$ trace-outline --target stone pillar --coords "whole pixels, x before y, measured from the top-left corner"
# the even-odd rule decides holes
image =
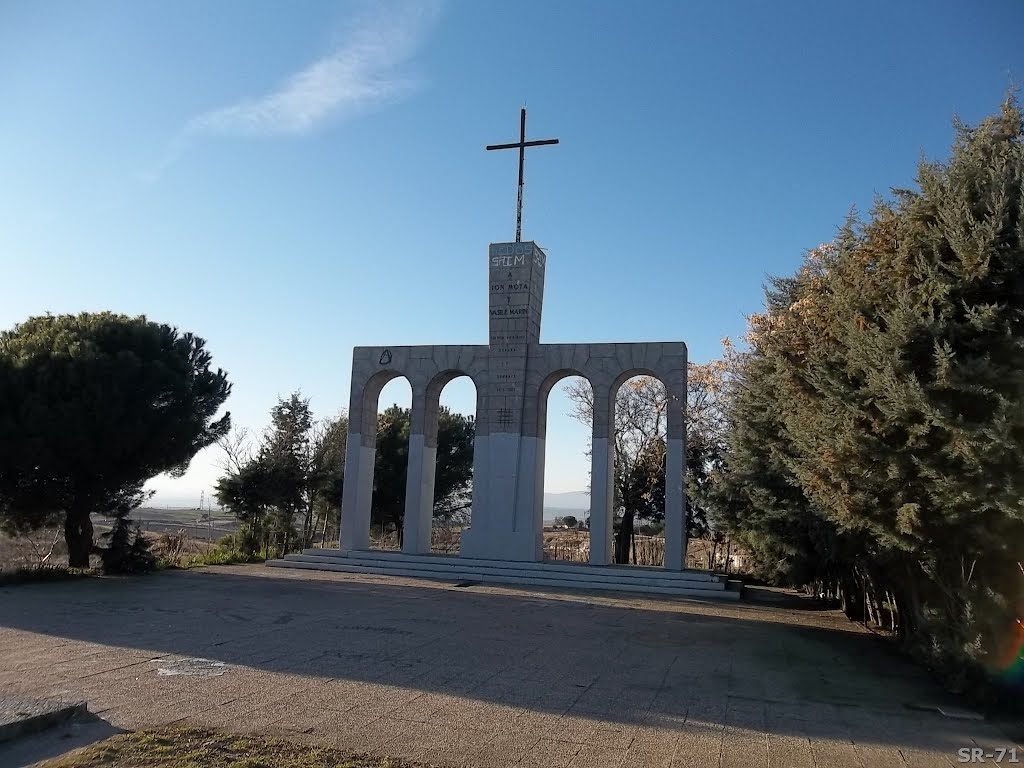
[[[486,411],[482,411],[478,408],[475,426],[473,464],[472,513],[469,527],[462,531],[459,557],[473,557],[478,554],[474,549],[474,541],[478,539],[482,541],[486,540],[490,530],[489,499],[489,438]],[[478,393],[478,404],[482,399]]]
[[[402,551],[408,554],[428,554],[431,550],[431,540],[437,442],[437,402],[431,403],[425,384],[418,383],[413,386],[410,432],[408,450],[407,480]]]
[[[685,460],[686,442],[685,409],[687,391],[686,370],[685,365],[681,368],[670,372],[663,382],[669,399],[667,410],[667,442],[665,508],[665,569],[678,571],[685,569],[687,541],[686,532]]]
[[[363,425],[368,395],[364,388],[364,382],[356,380],[354,370],[349,407],[349,427],[346,452],[339,544],[341,550],[364,550],[369,548],[370,514],[372,498],[375,449],[377,433],[375,420],[364,430]],[[371,409],[376,412],[376,398]]]
[[[614,458],[614,436],[612,431],[614,423],[614,393],[609,392],[608,385],[593,383],[594,409],[591,453],[592,457],[589,530],[590,540],[590,565],[607,565],[611,563],[612,553]]]
[[[485,505],[486,519],[480,521],[474,508],[474,523],[460,541],[463,556],[505,560],[534,561],[542,558],[541,510],[535,510],[536,489],[537,439],[531,435],[524,436],[524,409],[526,394],[527,367],[530,347],[538,343],[542,310],[545,256],[533,242],[490,244],[488,256],[489,328],[488,377],[485,387],[486,413],[476,415],[486,419],[488,429],[484,441],[478,440],[474,461],[476,473],[482,468],[487,478]]]

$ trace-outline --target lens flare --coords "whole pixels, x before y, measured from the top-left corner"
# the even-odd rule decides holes
[[[1018,618],[1011,626],[1009,636],[1005,642],[1003,653],[997,658],[994,665],[996,677],[1006,684],[1015,687],[1024,687],[1024,622]]]

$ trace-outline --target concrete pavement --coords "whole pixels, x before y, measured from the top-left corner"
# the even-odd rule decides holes
[[[236,566],[124,579],[87,580],[0,589],[0,691],[14,695],[80,697],[115,729],[180,723],[258,732],[453,766],[657,766],[665,768],[751,766],[951,766],[960,747],[1016,746],[991,723],[955,720],[907,706],[951,703],[919,670],[885,648],[883,643],[836,613],[747,604],[734,605],[484,586],[462,586],[382,577],[273,570],[258,566]]]

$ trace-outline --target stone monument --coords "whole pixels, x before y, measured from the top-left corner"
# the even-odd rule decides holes
[[[348,435],[339,549],[350,552],[368,550],[379,393],[392,378],[405,375],[412,387],[411,424],[402,552],[412,556],[430,554],[439,400],[442,388],[455,377],[469,376],[477,390],[471,526],[461,534],[460,559],[528,562],[543,560],[543,505],[546,408],[549,390],[566,376],[582,376],[592,384],[594,401],[590,513],[591,565],[607,565],[611,562],[614,402],[619,386],[636,374],[659,377],[669,396],[665,507],[665,569],[678,571],[684,568],[686,547],[684,480],[685,435],[684,410],[687,388],[687,351],[684,342],[541,344],[540,337],[547,256],[534,242],[520,240],[523,180],[523,152],[526,147],[558,143],[554,140],[525,141],[525,109],[521,111],[520,142],[491,146],[487,149],[520,149],[516,242],[491,243],[487,257],[489,305],[489,337],[487,345],[356,347],[353,352]]]

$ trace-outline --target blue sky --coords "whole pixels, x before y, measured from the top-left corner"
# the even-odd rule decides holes
[[[110,309],[166,322],[201,335],[235,386],[228,405],[236,424],[261,429],[276,398],[300,387],[320,416],[346,407],[351,348],[361,344],[486,343],[486,244],[514,237],[515,153],[485,153],[484,144],[515,140],[520,106],[526,102],[532,138],[559,137],[561,145],[533,150],[527,160],[524,238],[537,240],[549,253],[542,341],[686,340],[695,362],[716,357],[721,337],[742,335],[745,316],[760,309],[765,275],[792,273],[805,249],[830,239],[852,205],[866,211],[875,195],[911,183],[918,157],[945,157],[954,113],[970,123],[995,110],[1009,85],[1024,79],[1024,4],[1014,0],[831,3],[705,2],[336,2],[8,0],[0,6],[0,329],[36,314]],[[547,491],[580,490],[586,486],[585,429],[570,422],[565,398],[556,391],[550,404]],[[217,477],[208,451],[182,480],[157,479],[158,502],[191,501]],[[446,387],[443,403],[471,412],[473,387],[460,380]],[[380,404],[408,400],[408,385],[397,381],[386,388]]]

